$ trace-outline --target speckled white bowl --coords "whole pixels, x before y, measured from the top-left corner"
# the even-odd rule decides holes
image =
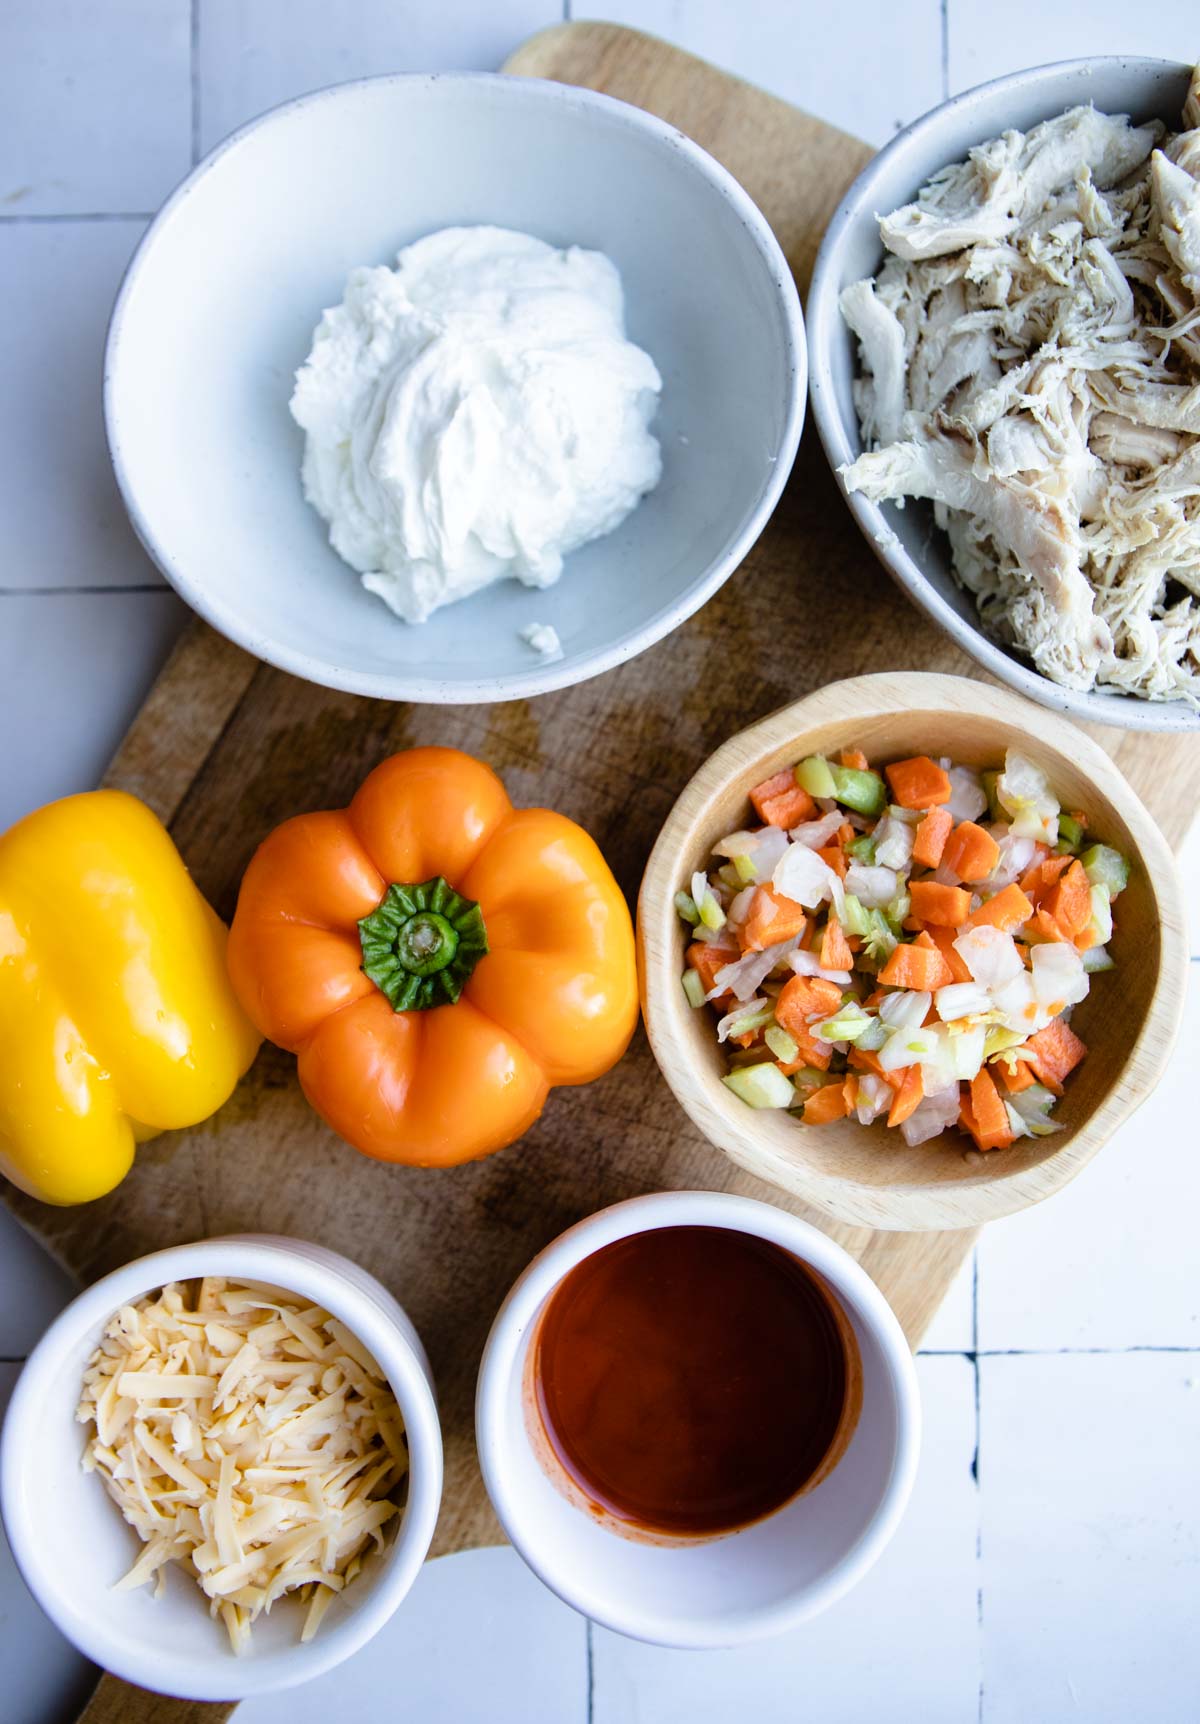
[[[391,1617],[415,1581],[432,1539],[441,1499],[443,1465],[440,1429],[428,1361],[408,1316],[379,1282],[345,1257],[304,1241],[265,1235],[206,1240],[167,1249],[126,1265],[92,1285],[59,1315],[28,1359],[11,1398],[0,1445],[0,1506],[12,1551],[30,1591],[61,1632],[94,1662],[128,1681],[158,1692],[195,1700],[232,1700],[293,1686],[331,1669],[364,1645]],[[284,1600],[255,1624],[248,1652],[237,1657],[196,1584],[177,1566],[168,1571],[164,1596],[156,1600],[152,1589],[112,1590],[143,1547],[95,1477],[81,1470],[85,1431],[74,1419],[85,1365],[116,1308],[169,1282],[209,1275],[235,1276],[285,1287],[335,1314],[364,1342],[388,1378],[404,1419],[411,1466],[406,1504],[386,1548],[330,1606],[315,1638],[301,1644],[302,1610]]]
[[[807,363],[799,299],[784,257],[760,212],[730,174],[675,129],[637,109],[591,91],[534,80],[470,74],[380,77],[321,91],[274,110],[217,147],[169,200],[137,251],[116,303],[106,353],[105,404],[110,451],[126,504],[142,542],[179,593],[214,626],[262,659],[312,681],[375,697],[466,704],[536,694],[598,675],[653,644],[703,604],[737,566],[762,530],[791,468],[803,420]],[[293,379],[323,308],[339,302],[351,267],[393,260],[399,247],[446,225],[492,223],[608,252],[624,277],[629,335],[654,356],[666,385],[655,427],[665,456],[662,483],[615,532],[572,555],[559,585],[540,593],[508,580],[411,628],[393,617],[328,546],[325,527],[300,493],[301,434],[287,412]],[[556,627],[565,655],[546,664],[518,636],[533,621]]]
[[[853,183],[829,225],[817,257],[807,307],[813,417],[832,468],[855,459],[863,448],[851,391],[857,363],[854,338],[840,317],[837,300],[843,286],[877,271],[884,256],[876,218],[908,203],[935,171],[964,157],[970,148],[1011,128],[1024,129],[1088,101],[1104,112],[1130,114],[1138,123],[1157,116],[1177,130],[1191,70],[1185,64],[1147,58],[1100,56],[1038,67],[989,82],[942,104],[897,135]],[[927,504],[875,504],[856,494],[846,499],[869,544],[895,581],[974,659],[1001,680],[1035,700],[1079,718],[1129,728],[1168,731],[1200,730],[1200,715],[1179,702],[1157,703],[1112,693],[1078,692],[1058,686],[982,631],[973,601],[953,579],[948,543],[935,527]]]

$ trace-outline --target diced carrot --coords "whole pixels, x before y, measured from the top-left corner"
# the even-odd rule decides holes
[[[901,1075],[902,1080],[899,1089],[895,1092],[887,1119],[888,1127],[897,1127],[913,1113],[924,1097],[922,1070],[919,1063],[903,1068]]]
[[[868,758],[864,752],[857,748],[848,748],[840,751],[839,762],[843,767],[861,771],[869,770]]]
[[[686,961],[700,976],[707,994],[716,985],[716,973],[728,963],[735,961],[739,954],[738,949],[725,944],[694,942],[687,947]],[[731,998],[727,990],[714,1004]]]
[[[1044,898],[1041,907],[1061,928],[1066,939],[1072,940],[1087,927],[1091,917],[1090,884],[1081,862],[1075,859]]]
[[[832,1051],[830,1044],[818,1040],[813,1033],[813,1023],[832,1014],[841,1003],[841,989],[823,978],[794,976],[786,983],[776,1002],[775,1013],[777,1022],[791,1035],[798,1045],[799,1063],[825,1070],[829,1067]]]
[[[954,947],[955,931],[934,925],[929,930],[930,936],[949,967],[953,982],[971,982],[971,973],[964,960]]]
[[[1006,1147],[1013,1142],[1013,1132],[1008,1119],[1007,1110],[989,1070],[985,1067],[980,1070],[970,1082],[970,1111],[972,1123],[970,1127],[980,1149],[985,1150]]]
[[[886,766],[885,771],[895,803],[902,807],[917,810],[925,810],[950,801],[952,790],[947,773],[928,756],[918,756]]]
[[[1055,1018],[1049,1025],[1029,1038],[1025,1045],[1030,1057],[1029,1062],[1041,1082],[1057,1094],[1061,1094],[1064,1081],[1086,1055],[1086,1045],[1062,1018]]]
[[[856,1075],[848,1074],[844,1080],[843,1088],[848,1112],[853,1110],[857,1105],[859,1081]]]
[[[1028,1062],[1023,1060],[1013,1060],[1010,1064],[1001,1060],[995,1063],[995,1067],[999,1072],[1006,1089],[1011,1093],[1018,1093],[1030,1087],[1036,1080]]]
[[[838,845],[820,848],[816,853],[844,880],[848,870],[848,865],[845,853]]]
[[[848,822],[845,822],[839,827],[835,836],[835,841],[840,847],[844,848],[856,838],[858,834],[853,826]]]
[[[1020,881],[1021,888],[1036,906],[1069,866],[1072,859],[1070,856],[1057,856],[1043,855],[1028,868]]]
[[[880,1078],[894,1090],[898,1089],[902,1080],[900,1071],[884,1071],[879,1062],[877,1054],[868,1050],[864,1050],[852,1045],[848,1054],[848,1064],[855,1070],[866,1072]]]
[[[957,826],[945,845],[941,858],[942,864],[964,882],[973,883],[986,879],[998,866],[1000,851],[993,837],[974,822],[964,821]]]
[[[966,921],[970,913],[970,893],[961,887],[949,886],[932,881],[914,880],[909,883],[912,913],[924,923],[957,929]]]
[[[750,790],[750,799],[760,819],[766,824],[789,829],[812,817],[816,810],[815,802],[802,787],[796,783],[793,773],[785,769]]]
[[[986,901],[967,918],[968,927],[993,926],[1002,931],[1011,932],[1025,924],[1033,914],[1033,905],[1020,888],[1014,883],[1007,886]]]
[[[755,1044],[761,1037],[761,1031],[752,1031],[730,1038],[738,1047],[745,1049]]]
[[[943,807],[935,806],[926,813],[915,829],[912,857],[915,865],[934,869],[938,867],[942,859],[946,842],[950,835],[954,824],[952,815]]]
[[[1045,942],[1060,942],[1064,940],[1065,936],[1059,924],[1045,909],[1039,908],[1035,912],[1030,925],[1041,937]]]
[[[822,938],[819,961],[823,969],[847,971],[853,968],[853,955],[839,919],[835,913],[831,912]]]
[[[823,1086],[812,1094],[804,1104],[802,1119],[806,1125],[822,1125],[845,1117],[849,1110],[843,1081],[839,1080]]]
[[[911,943],[897,945],[879,975],[879,981],[885,985],[911,989],[916,991],[933,990],[946,985],[953,980],[953,974],[946,959],[939,950],[928,932],[923,932]]]
[[[739,936],[746,951],[762,951],[768,946],[791,939],[804,932],[807,925],[807,917],[803,907],[768,885],[761,885],[756,889]]]

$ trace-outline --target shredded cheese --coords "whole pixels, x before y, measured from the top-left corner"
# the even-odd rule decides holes
[[[83,1459],[84,1470],[99,1472],[110,1495],[146,1546],[119,1588],[153,1583],[161,1595],[167,1563],[178,1562],[194,1576],[239,1654],[248,1648],[252,1622],[289,1591],[308,1601],[300,1639],[311,1639],[332,1599],[359,1573],[364,1555],[384,1545],[384,1530],[399,1512],[409,1465],[400,1410],[382,1372],[360,1341],[329,1313],[275,1287],[209,1277],[197,1283],[175,1284],[115,1313],[87,1367],[76,1419],[92,1428]]]

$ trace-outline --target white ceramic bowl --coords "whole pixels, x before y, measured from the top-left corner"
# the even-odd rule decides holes
[[[144,545],[182,597],[216,627],[260,658],[312,681],[374,697],[465,704],[532,695],[590,678],[650,646],[703,604],[737,566],[762,530],[791,468],[803,421],[806,372],[802,311],[787,264],[762,215],[730,174],[670,125],[598,93],[535,80],[467,75],[382,77],[327,89],[274,110],[221,144],[174,193],[138,248],[116,302],[105,360],[105,411],[111,455],[130,516]],[[665,387],[655,429],[665,453],[662,483],[615,532],[572,555],[559,585],[540,593],[508,580],[411,628],[393,617],[328,545],[325,526],[301,496],[302,438],[287,409],[295,370],[305,360],[321,310],[340,301],[348,271],[359,263],[392,263],[399,247],[446,225],[492,223],[608,252],[624,277],[629,335],[656,359]],[[534,620],[555,626],[565,648],[561,662],[542,663],[517,632]]]
[[[163,1693],[199,1700],[231,1700],[292,1686],[327,1671],[355,1652],[387,1622],[415,1580],[432,1538],[441,1499],[443,1447],[429,1367],[421,1342],[403,1310],[379,1282],[345,1258],[309,1243],[263,1235],[201,1241],[146,1256],[103,1278],[70,1304],[45,1334],[21,1373],[6,1417],[0,1449],[0,1507],[16,1561],[33,1595],[63,1634],[94,1662],[132,1683]],[[169,1282],[209,1274],[234,1276],[277,1284],[325,1306],[359,1337],[386,1373],[402,1412],[411,1457],[407,1505],[383,1555],[369,1559],[359,1576],[329,1608],[313,1641],[299,1643],[302,1611],[284,1601],[254,1625],[250,1651],[235,1657],[222,1624],[208,1616],[208,1602],[190,1577],[172,1565],[163,1598],[155,1599],[150,1588],[118,1592],[112,1589],[143,1548],[95,1476],[82,1472],[85,1429],[74,1420],[84,1367],[108,1319],[120,1305]]]
[[[857,365],[856,342],[840,316],[836,300],[844,285],[877,272],[884,256],[876,218],[908,203],[937,169],[964,158],[970,148],[1011,128],[1024,129],[1088,101],[1104,112],[1129,114],[1139,123],[1157,116],[1178,131],[1191,68],[1181,63],[1145,58],[1100,56],[1037,67],[984,84],[940,105],[897,135],[852,184],[828,227],[816,260],[807,307],[813,415],[827,456],[834,470],[861,454],[862,444],[851,392]],[[1114,693],[1072,691],[1055,684],[981,630],[973,600],[954,583],[947,540],[935,529],[928,504],[876,504],[855,493],[846,499],[873,551],[898,584],[968,653],[995,676],[1035,700],[1080,718],[1121,727],[1168,731],[1200,729],[1200,716],[1180,702],[1156,703]]]
[[[567,1603],[604,1627],[651,1643],[688,1648],[724,1646],[780,1632],[824,1610],[864,1575],[893,1535],[911,1490],[919,1448],[919,1399],[912,1356],[897,1319],[868,1274],[833,1240],[788,1213],[753,1200],[710,1192],[666,1192],[623,1201],[576,1224],[542,1252],[518,1279],[498,1313],[483,1354],[477,1391],[476,1434],[485,1485],[509,1539],[534,1572]],[[861,1360],[863,1405],[848,1448],[824,1479],[767,1518],[731,1535],[672,1545],[635,1541],[610,1531],[569,1501],[543,1469],[528,1432],[527,1354],[541,1311],[565,1274],[594,1251],[639,1231],[673,1226],[710,1226],[745,1232],[783,1247],[823,1276],[853,1328]]]

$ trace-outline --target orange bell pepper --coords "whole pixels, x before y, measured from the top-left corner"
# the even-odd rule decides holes
[[[638,1012],[633,930],[625,901],[593,839],[565,817],[544,809],[515,810],[492,770],[460,751],[430,747],[399,753],[373,770],[345,810],[305,814],[284,823],[260,846],[244,876],[229,941],[228,964],[235,991],[251,1019],[270,1040],[297,1054],[300,1084],[315,1110],[354,1147],[380,1160],[425,1166],[449,1166],[492,1153],[519,1138],[539,1116],[551,1086],[591,1082],[617,1062],[631,1038]]]

